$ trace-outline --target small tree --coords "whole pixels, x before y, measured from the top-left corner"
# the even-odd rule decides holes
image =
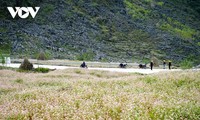
[[[33,68],[33,64],[29,62],[29,61],[26,57],[23,62],[20,66],[20,69],[25,70],[32,70]]]
[[[159,67],[159,60],[155,57],[152,58],[152,59],[155,67]]]
[[[47,57],[44,52],[42,52],[38,55],[37,60],[46,60],[47,58]]]

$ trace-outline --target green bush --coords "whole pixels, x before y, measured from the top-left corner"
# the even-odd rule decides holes
[[[157,2],[157,5],[162,6],[164,5],[164,2]]]
[[[36,72],[43,73],[48,73],[49,72],[49,68],[37,68],[33,70]]]
[[[200,46],[200,42],[198,42],[197,45]]]
[[[23,62],[20,66],[19,68],[22,70],[32,70],[33,68],[33,64],[29,62],[29,61],[26,57]]]
[[[193,62],[189,60],[185,59],[187,60],[185,60],[180,63],[180,67],[183,69],[189,69],[193,67]]]
[[[149,63],[149,59],[145,58],[142,60],[142,63],[147,64]]]
[[[144,19],[148,18],[148,15],[152,12],[150,10],[143,8],[145,7],[140,6],[129,0],[125,0],[124,3],[127,9],[129,14],[132,15],[132,18],[137,19]]]
[[[78,56],[77,55],[77,60],[84,61],[89,61],[93,59],[95,55],[94,54],[93,52],[86,52],[88,53],[84,53]]]

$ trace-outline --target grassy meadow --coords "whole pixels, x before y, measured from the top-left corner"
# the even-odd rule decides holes
[[[158,73],[158,74],[145,75],[134,73],[121,73],[98,71],[93,71],[85,69],[69,69],[67,70],[57,70],[45,74],[39,73],[22,73],[10,70],[0,70],[0,119],[7,120],[40,120],[38,119],[47,120],[73,120],[96,119],[117,120],[121,119],[126,120],[161,120],[165,119],[174,120],[200,120],[200,72],[195,71],[169,72]]]

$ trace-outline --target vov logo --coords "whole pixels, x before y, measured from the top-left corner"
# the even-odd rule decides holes
[[[18,13],[18,16],[23,19],[27,18],[27,16],[28,18],[30,14],[32,17],[32,18],[36,18],[35,17],[38,12],[40,8],[41,7],[35,7],[35,11],[32,7],[15,7],[15,11],[13,7],[7,7],[7,8],[9,11],[12,17],[15,18]]]

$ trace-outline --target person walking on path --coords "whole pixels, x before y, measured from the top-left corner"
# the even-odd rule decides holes
[[[170,60],[169,61],[168,66],[169,64],[169,70],[171,70],[171,66],[172,64]]]
[[[150,64],[151,70],[153,70],[153,61],[151,61]]]
[[[164,61],[163,59],[163,69],[165,69],[166,63],[165,59]]]

